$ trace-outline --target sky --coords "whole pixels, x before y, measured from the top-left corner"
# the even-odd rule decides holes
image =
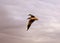
[[[60,0],[0,0],[0,43],[60,43]],[[39,20],[34,22],[28,31],[26,31],[28,20],[27,21],[28,15],[29,14],[31,14],[37,17]]]

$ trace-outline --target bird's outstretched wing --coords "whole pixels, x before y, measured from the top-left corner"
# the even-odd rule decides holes
[[[36,17],[34,15],[30,14],[29,15],[29,16],[34,17]]]
[[[31,25],[35,20],[29,20],[27,27],[27,31],[29,29]]]

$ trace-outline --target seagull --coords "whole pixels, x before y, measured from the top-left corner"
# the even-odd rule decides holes
[[[31,14],[27,15],[31,17],[28,18],[29,20],[27,27],[27,31],[28,31],[32,23],[36,20],[37,20],[39,19],[35,17],[35,16]]]

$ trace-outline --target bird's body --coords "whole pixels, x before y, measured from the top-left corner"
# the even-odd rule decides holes
[[[30,14],[28,15],[32,17],[27,18],[29,19],[29,21],[27,27],[27,31],[29,29],[32,23],[36,20],[38,20],[36,17]]]

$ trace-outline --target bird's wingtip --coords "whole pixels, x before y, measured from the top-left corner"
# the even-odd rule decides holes
[[[33,14],[29,14],[28,16],[29,16]]]
[[[29,29],[25,30],[28,31],[28,30]]]

